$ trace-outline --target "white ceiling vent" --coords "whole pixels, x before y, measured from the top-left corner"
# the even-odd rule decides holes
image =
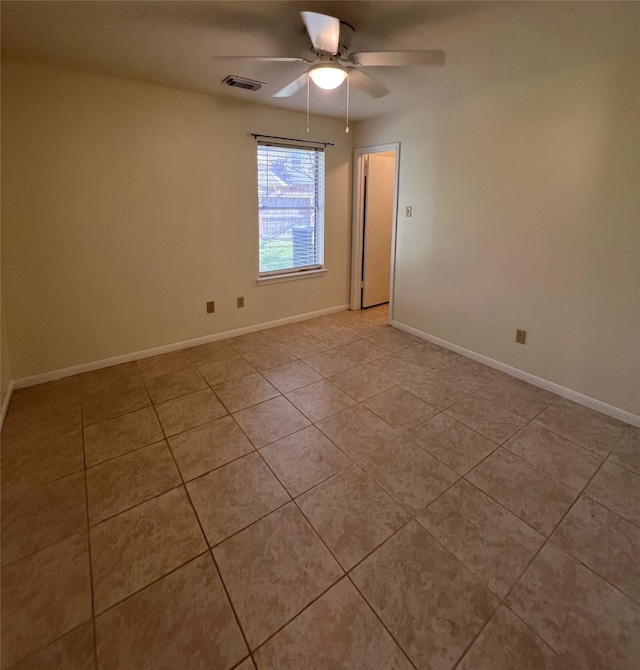
[[[241,88],[247,90],[256,91],[260,89],[265,83],[233,75],[229,75],[224,80],[223,78],[222,83],[232,87],[236,87]]]

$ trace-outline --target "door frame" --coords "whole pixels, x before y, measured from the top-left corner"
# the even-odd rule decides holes
[[[400,142],[389,143],[354,149],[353,211],[352,224],[352,249],[350,310],[361,310],[361,287],[364,228],[364,195],[365,155],[393,151],[395,152],[395,171],[393,195],[393,208],[391,244],[389,305],[389,324],[392,320],[395,284],[395,268],[398,210],[398,198],[400,166]]]

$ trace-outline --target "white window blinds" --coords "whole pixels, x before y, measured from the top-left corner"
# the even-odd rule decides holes
[[[257,147],[259,232],[259,272],[261,276],[320,268],[323,262],[324,168],[324,150],[311,147],[299,147],[259,142]]]

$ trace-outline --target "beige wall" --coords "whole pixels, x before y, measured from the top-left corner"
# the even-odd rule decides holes
[[[310,138],[335,142],[326,155],[325,263],[328,270],[326,277],[257,287],[257,213],[255,140],[247,135],[252,132],[305,138],[305,115],[113,78],[11,62],[2,65],[3,310],[6,314],[14,379],[348,303],[352,142],[342,121],[312,117]],[[216,315],[206,315],[205,301],[216,300]],[[236,309],[236,297],[245,296],[245,309]]]
[[[357,125],[356,147],[401,141],[398,244],[396,266],[395,320],[628,411],[640,415],[640,287],[638,46],[634,45],[622,45],[619,56],[594,65],[565,70],[560,58],[556,72],[480,90],[446,102],[426,99],[420,108]],[[527,345],[515,344],[515,328],[527,330]],[[413,206],[413,219],[403,218],[406,205]]]

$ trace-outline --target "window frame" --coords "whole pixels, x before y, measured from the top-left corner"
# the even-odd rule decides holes
[[[324,264],[324,231],[325,195],[326,161],[325,148],[305,143],[295,144],[284,141],[258,140],[256,148],[256,191],[258,195],[258,275],[256,280],[258,285],[307,278],[321,277],[325,275],[327,271]],[[263,207],[260,202],[261,152],[265,147],[268,152],[269,147],[273,147],[277,150],[287,149],[310,152],[322,155],[319,159],[313,158],[320,163],[316,167],[316,174],[313,180],[316,203],[314,207],[291,207],[292,210],[313,212],[314,224],[314,255],[318,262],[302,266],[288,266],[273,270],[261,271],[260,267],[261,263],[260,251],[261,239],[260,228],[262,213],[271,210],[286,210],[288,207]]]

